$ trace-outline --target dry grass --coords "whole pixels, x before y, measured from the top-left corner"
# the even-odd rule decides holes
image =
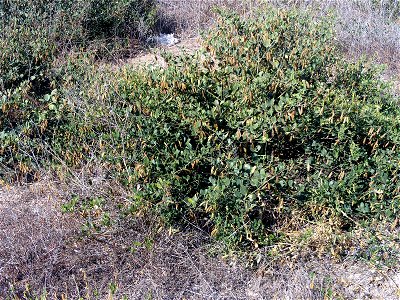
[[[352,58],[357,58],[364,56],[378,63],[386,64],[388,68],[386,75],[397,77],[400,73],[400,16],[394,16],[392,11],[389,11],[384,4],[390,1],[380,1],[382,6],[374,6],[371,0],[365,0],[361,1],[307,1],[308,3],[304,8],[318,11],[324,13],[333,12],[337,17],[335,25],[338,43],[343,52]]]
[[[159,0],[160,8],[161,27],[168,31],[174,31],[186,36],[186,35],[197,34],[212,25],[216,16],[215,8],[217,7],[227,9],[238,12],[242,15],[250,15],[260,4],[260,0],[249,0],[245,1],[241,0],[210,0],[206,1],[196,0],[189,0],[185,1],[181,0]]]
[[[196,34],[213,24],[215,17],[214,7],[220,7],[235,11],[244,16],[249,16],[260,8],[264,8],[263,4],[267,3],[282,8],[298,8],[318,17],[333,14],[336,18],[335,26],[338,44],[349,58],[359,58],[364,56],[378,63],[386,64],[388,69],[385,76],[395,80],[399,80],[400,72],[400,17],[386,7],[389,0],[380,1],[380,5],[374,5],[372,0],[350,1],[328,0],[289,0],[285,1],[277,0],[253,0],[249,1],[233,0],[211,0],[207,1],[193,0],[161,0],[160,5],[161,26],[179,33],[182,37]]]
[[[330,259],[311,256],[275,263],[268,259],[256,269],[247,268],[241,259],[224,259],[219,256],[210,256],[209,236],[190,228],[170,236],[166,230],[159,230],[157,219],[147,217],[124,218],[113,215],[114,225],[94,235],[86,236],[79,234],[84,219],[77,214],[60,214],[60,205],[66,201],[69,193],[85,195],[105,195],[111,186],[102,176],[84,180],[86,173],[76,174],[74,183],[67,186],[60,180],[53,180],[49,177],[31,185],[7,188],[2,187],[0,193],[0,299],[13,296],[17,299],[32,299],[23,295],[29,284],[32,295],[47,290],[48,300],[63,296],[67,299],[111,299],[111,291],[115,291],[112,299],[122,299],[124,295],[129,299],[320,299],[324,298],[363,299],[396,299],[399,290],[400,276],[395,270],[377,269],[365,263],[346,260],[339,263]],[[108,210],[117,202],[124,201],[122,191],[117,187],[116,195]]]
[[[11,284],[15,283],[23,288],[27,283],[32,281],[44,287],[52,281],[55,272],[59,272],[63,268],[59,265],[64,255],[64,247],[68,239],[76,233],[78,229],[77,220],[62,215],[57,205],[59,195],[57,190],[50,182],[45,181],[29,186],[6,188],[1,188],[0,194],[0,298],[5,297]]]

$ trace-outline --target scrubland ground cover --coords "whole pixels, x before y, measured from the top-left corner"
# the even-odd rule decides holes
[[[302,270],[309,275],[298,280],[308,283],[297,290],[242,288],[255,282],[250,270],[243,269],[242,263],[264,274],[306,261],[311,258],[339,260],[348,259],[363,260],[382,268],[398,264],[398,232],[400,144],[400,115],[395,85],[400,55],[399,3],[395,1],[382,2],[279,2],[269,3],[233,1],[229,3],[163,2],[125,0],[121,1],[31,1],[2,1],[0,8],[2,31],[0,35],[0,171],[4,200],[1,206],[4,245],[2,249],[0,294],[15,299],[42,297],[103,298],[246,298],[274,297],[305,298],[345,298],[358,293],[328,279],[329,274],[319,278],[309,265]],[[121,63],[121,59],[132,56],[149,35],[161,29],[186,32],[189,19],[197,19],[196,29],[209,22],[199,50],[175,55],[164,53],[165,66],[139,67]],[[16,204],[28,197],[8,196],[20,189],[14,187],[7,193],[7,186],[26,183],[35,188],[47,180],[51,188],[48,206],[30,200],[28,205]],[[205,275],[207,263],[217,264],[212,256],[240,262],[234,269],[247,278],[225,278],[226,289],[213,282],[220,270]],[[141,272],[171,272],[171,276],[186,284],[186,288],[171,286],[167,275],[137,276]],[[162,281],[163,289],[138,287],[139,280]],[[230,10],[210,10],[211,4],[229,5]],[[25,224],[22,218],[36,219],[39,225]],[[391,286],[387,297],[396,297],[396,288]],[[375,62],[387,63],[385,74]],[[185,10],[191,15],[185,18],[176,13]],[[358,25],[360,19],[369,20],[368,26]],[[179,268],[171,268],[172,263],[181,263]],[[153,255],[166,261],[161,265]],[[19,214],[12,207],[21,207]]]

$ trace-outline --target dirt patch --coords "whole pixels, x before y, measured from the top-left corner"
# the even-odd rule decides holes
[[[33,185],[17,187],[0,187],[0,298],[9,292],[11,285],[23,286],[32,281],[41,284],[52,281],[54,273],[59,266],[60,258],[63,254],[68,239],[76,233],[78,226],[77,220],[61,214],[60,205],[60,196],[57,189],[49,182],[44,181]]]
[[[365,263],[348,260],[337,263],[327,259],[313,259],[276,264],[266,264],[256,269],[246,268],[242,262],[209,255],[210,245],[208,236],[192,229],[171,236],[164,230],[158,232],[157,220],[152,218],[126,218],[115,219],[114,225],[107,230],[90,236],[83,236],[80,231],[83,220],[78,214],[61,214],[60,206],[66,197],[64,186],[49,180],[45,180],[31,185],[0,189],[0,299],[15,294],[22,299],[28,285],[33,295],[46,290],[51,299],[63,295],[74,300],[82,296],[85,300],[97,294],[99,299],[107,299],[113,290],[116,300],[125,296],[129,299],[224,299],[320,299],[327,297],[350,299],[399,299],[400,273],[389,269],[377,269]]]
[[[171,46],[165,46],[152,48],[147,50],[132,58],[120,62],[115,65],[119,68],[124,67],[146,67],[154,65],[157,66],[166,67],[166,63],[161,54],[162,52],[166,52],[175,55],[179,55],[183,53],[193,53],[200,48],[201,44],[201,38],[198,36],[192,36],[179,39],[178,43]]]

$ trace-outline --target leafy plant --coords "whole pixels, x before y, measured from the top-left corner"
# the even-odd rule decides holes
[[[83,23],[89,38],[108,38],[117,36],[118,37],[144,37],[148,35],[150,31],[154,28],[156,19],[156,8],[155,1],[151,0],[134,0],[112,1],[101,0],[99,1],[91,1],[87,11],[87,15]]]
[[[143,198],[153,203],[168,221],[195,223],[230,245],[251,245],[255,247],[270,243],[271,235],[283,220],[290,217],[292,211],[300,209],[307,212],[310,219],[329,214],[339,216],[343,227],[354,224],[356,219],[393,217],[399,208],[398,158],[399,128],[397,101],[392,97],[386,84],[379,80],[377,70],[361,61],[355,64],[346,62],[334,48],[329,22],[315,24],[307,17],[296,12],[274,11],[253,20],[244,20],[235,15],[225,15],[205,40],[204,51],[192,57],[167,58],[169,66],[166,70],[147,71],[143,74],[133,74],[121,88],[122,99],[112,104],[123,119],[124,129],[116,146],[105,155],[113,166],[126,166],[118,169],[118,174],[127,184],[141,182],[145,188],[141,193]]]
[[[124,38],[128,39],[149,33],[155,21],[155,7],[153,1],[108,1],[102,4],[98,1],[62,1],[58,0],[46,1],[13,1],[5,0],[0,3],[0,81],[0,177],[13,173],[32,181],[37,167],[48,164],[53,154],[60,154],[57,149],[70,142],[71,133],[75,130],[80,131],[84,125],[77,129],[74,123],[68,123],[74,111],[73,104],[64,97],[63,86],[69,82],[71,78],[79,76],[70,67],[81,63],[80,59],[73,63],[68,59],[62,67],[63,53],[78,48],[90,48],[93,43],[97,43],[97,39]],[[114,50],[120,46],[118,39],[107,43]],[[110,28],[106,28],[99,23],[111,20]],[[77,146],[76,151],[83,152],[82,147]],[[91,24],[95,16],[97,21]],[[101,52],[97,51],[98,58]]]
[[[335,48],[329,19],[317,23],[300,12],[269,9],[254,19],[245,20],[234,14],[223,13],[215,29],[205,36],[202,50],[192,55],[173,56],[165,55],[168,67],[139,70],[135,69],[106,74],[102,71],[81,72],[82,66],[71,64],[66,67],[67,77],[63,85],[78,85],[77,101],[63,101],[55,91],[43,98],[44,106],[27,106],[29,113],[15,123],[12,105],[7,106],[7,114],[2,115],[3,142],[1,157],[11,169],[23,164],[29,170],[33,157],[40,157],[38,165],[59,162],[54,158],[61,158],[65,164],[76,168],[95,157],[112,175],[133,191],[130,212],[150,207],[173,226],[195,224],[217,238],[223,240],[228,247],[257,247],[276,243],[281,237],[280,227],[296,213],[302,212],[306,221],[333,216],[341,228],[350,228],[361,220],[393,218],[399,210],[399,120],[398,99],[394,98],[388,85],[379,79],[379,70],[363,61],[348,63]],[[40,124],[41,107],[47,109],[47,129],[40,136],[24,135],[23,126],[28,123]],[[41,155],[43,141],[52,156]],[[20,147],[22,141],[31,148]],[[7,103],[13,98],[3,97]]]

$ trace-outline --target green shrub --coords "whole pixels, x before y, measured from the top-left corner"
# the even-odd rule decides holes
[[[65,73],[56,66],[62,64],[60,56],[76,48],[87,49],[99,39],[112,39],[105,45],[110,48],[117,48],[120,44],[118,38],[132,38],[149,32],[155,21],[155,8],[153,0],[141,1],[132,0],[122,1],[63,1],[59,0],[45,1],[4,0],[0,4],[0,74],[0,162],[1,166],[0,175],[4,175],[14,169],[32,175],[32,165],[38,166],[48,160],[49,142],[53,143],[53,147],[59,139],[58,135],[64,137],[60,143],[65,142],[63,125],[69,117],[72,109],[71,105],[59,92],[67,78],[76,74]],[[104,28],[105,20],[111,20],[110,27]],[[110,10],[100,7],[101,3],[108,6]],[[97,22],[91,23],[94,17]]]
[[[144,36],[150,32],[155,25],[156,17],[156,9],[154,0],[140,1],[136,0],[114,1],[63,1],[59,0],[45,1],[24,1],[20,0],[14,1],[4,0],[0,5],[0,23],[2,30],[0,34],[0,51],[1,55],[0,68],[0,88],[5,89],[14,87],[23,81],[38,75],[43,76],[51,66],[57,52],[75,47],[88,47],[95,39],[130,38]]]
[[[99,0],[97,1],[91,1],[87,11],[84,23],[84,27],[90,39],[100,38],[121,37],[144,37],[148,35],[150,31],[154,28],[156,19],[156,8],[154,0],[129,0],[115,1]]]
[[[169,58],[169,68],[135,75],[122,86],[120,93],[124,98],[113,105],[117,115],[123,116],[124,131],[115,133],[118,141],[105,155],[113,166],[119,166],[118,175],[128,183],[139,183],[145,188],[135,201],[152,202],[168,221],[181,223],[194,223],[222,239],[229,245],[266,245],[276,238],[276,228],[295,211],[302,210],[312,219],[325,215],[339,216],[344,227],[354,224],[355,220],[396,216],[399,206],[399,118],[398,105],[387,86],[379,80],[379,73],[362,62],[356,64],[345,62],[335,49],[328,23],[315,24],[307,17],[295,12],[273,11],[255,20],[243,20],[236,16],[229,16],[221,20],[217,28],[205,40],[204,51],[192,57]]]
[[[19,87],[6,93],[0,94],[0,160],[0,177],[5,177],[17,175],[22,179],[32,180],[36,170],[45,165],[51,155],[49,154],[50,148],[59,138],[58,135],[63,136],[63,129],[62,125],[66,122],[70,109],[67,103],[62,98],[57,90],[53,90],[52,92],[41,97],[33,98],[28,94],[31,87],[31,83],[24,83]]]
[[[302,211],[307,220],[331,216],[341,221],[338,225],[348,229],[357,221],[394,217],[399,209],[399,125],[398,99],[394,99],[388,86],[380,80],[378,70],[363,63],[347,63],[335,49],[329,21],[317,23],[301,13],[269,10],[256,19],[244,20],[235,15],[224,15],[215,29],[205,38],[203,50],[195,54],[176,57],[166,56],[168,67],[120,72],[117,79],[101,70],[82,74],[76,102],[56,101],[57,113],[51,115],[51,120],[59,120],[43,137],[52,153],[73,168],[94,158],[101,161],[113,176],[133,190],[131,212],[151,206],[168,222],[176,225],[195,224],[223,241],[230,247],[256,247],[273,243],[279,238],[278,228],[296,212]],[[6,135],[18,140],[23,137],[36,153],[34,146],[41,143],[25,135],[12,123],[13,113],[9,111],[0,125],[7,128]],[[16,148],[12,156],[6,153],[10,148],[2,147],[1,157],[11,167],[36,156]],[[72,64],[64,71],[73,78],[81,68]],[[25,115],[23,124],[37,119],[41,112]],[[54,96],[44,98],[45,107],[50,110],[50,102]]]

